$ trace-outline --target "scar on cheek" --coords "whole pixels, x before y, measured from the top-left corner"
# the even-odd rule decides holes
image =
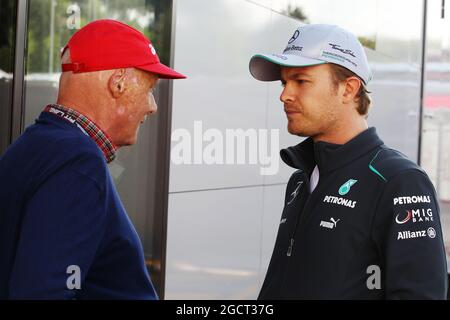
[[[136,75],[133,75],[130,80],[131,80],[131,83],[135,85],[138,85],[139,83],[139,81]]]
[[[119,106],[117,109],[117,113],[120,115],[126,114],[125,113],[125,108],[123,106]]]

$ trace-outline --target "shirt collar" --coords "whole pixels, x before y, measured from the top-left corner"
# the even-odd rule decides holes
[[[312,138],[308,138],[302,142],[295,146],[289,147],[280,151],[280,155],[283,161],[288,165],[297,169],[303,169],[310,175],[315,167],[316,163],[321,173],[326,173],[343,166],[384,143],[378,136],[374,127],[371,127],[344,144],[334,144],[321,141],[313,142]]]
[[[45,107],[44,112],[50,113],[55,115],[71,123],[76,125],[79,129],[92,138],[92,139],[102,151],[105,157],[107,163],[113,161],[115,157],[115,152],[117,148],[113,143],[108,135],[103,131],[91,120],[87,117],[75,110],[63,106],[58,104],[50,104]]]

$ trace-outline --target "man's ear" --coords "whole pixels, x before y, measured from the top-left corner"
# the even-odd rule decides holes
[[[361,80],[356,77],[350,77],[345,80],[344,85],[345,85],[343,95],[343,102],[345,103],[353,102],[358,93],[360,89],[361,85]]]
[[[111,93],[114,98],[117,98],[121,96],[125,90],[125,83],[126,69],[117,69],[118,70],[114,70],[113,74],[110,77],[108,82],[108,86]]]

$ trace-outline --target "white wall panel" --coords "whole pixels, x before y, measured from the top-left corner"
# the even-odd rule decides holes
[[[169,205],[166,274],[166,299],[255,299],[258,292],[258,273],[260,261],[261,239],[261,229],[263,206],[263,187],[256,187],[169,194]]]
[[[173,91],[172,132],[180,128],[185,128],[193,135],[194,121],[199,120],[203,122],[204,131],[213,127],[224,134],[226,129],[250,129],[254,130],[266,128],[267,86],[257,82],[252,78],[248,70],[249,58],[253,52],[262,50],[267,42],[267,31],[270,25],[270,11],[254,4],[240,0],[178,0],[176,10],[175,66],[188,76],[187,80],[175,81]],[[196,190],[200,189],[262,184],[263,178],[258,164],[210,165],[175,165],[171,162],[170,175],[170,191]],[[172,147],[178,143],[172,143]]]

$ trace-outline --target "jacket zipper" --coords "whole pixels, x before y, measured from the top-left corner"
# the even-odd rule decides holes
[[[292,252],[292,250],[294,242],[294,238],[292,237],[291,236],[290,243],[290,244],[288,248],[287,255],[289,257],[291,256]]]
[[[287,264],[285,270],[281,287],[284,287],[286,282],[288,272],[291,259],[290,258],[292,254],[294,244],[294,240],[296,233],[304,218],[308,205],[311,201],[313,194],[316,194],[320,184],[321,184],[321,176],[319,176],[319,182],[313,192],[309,195],[307,200],[306,201],[302,211],[303,214],[297,215],[295,226],[290,238],[290,242],[286,255],[288,257]],[[309,192],[309,187],[310,181],[306,174],[306,179],[304,180],[308,183],[306,183],[306,188],[307,188],[306,192]]]
[[[285,285],[287,277],[287,272],[289,269],[290,262],[291,260],[290,258],[292,254],[294,243],[294,239],[298,225],[303,216],[302,212],[300,212],[296,217],[296,219],[294,229],[290,237],[289,244],[289,246],[286,254],[287,258],[287,263],[281,284],[280,288],[283,288]],[[303,187],[307,188],[306,192],[308,192],[310,182],[308,177],[305,173],[304,176],[304,180],[306,183],[301,187]],[[308,202],[310,195],[308,195],[308,199],[306,201],[304,208]]]
[[[292,254],[292,252],[294,244],[296,231],[304,215],[304,214],[301,213],[297,215],[295,223],[295,226],[290,238],[290,243],[286,254],[289,258]],[[306,174],[305,175],[305,183],[306,181],[305,187],[307,188],[306,192],[310,192],[308,191],[309,189],[310,181]],[[308,199],[306,201],[304,206],[303,207],[303,213],[306,212],[304,209],[308,203],[310,199],[311,195],[308,195]]]

